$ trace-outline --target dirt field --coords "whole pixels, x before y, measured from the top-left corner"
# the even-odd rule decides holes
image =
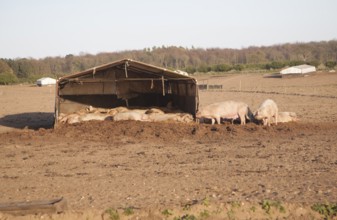
[[[321,215],[311,210],[310,206],[316,203],[337,202],[337,74],[318,74],[307,77],[282,79],[278,78],[265,78],[256,74],[244,74],[225,77],[197,77],[200,82],[223,85],[223,91],[200,91],[200,106],[223,100],[238,100],[246,102],[254,111],[262,101],[268,98],[275,100],[281,111],[292,111],[297,113],[301,121],[267,127],[250,123],[244,126],[227,124],[218,125],[135,122],[94,122],[63,126],[52,130],[54,103],[54,87],[16,86],[0,86],[0,204],[16,201],[30,201],[63,197],[67,200],[69,210],[60,214],[44,214],[16,217],[24,219],[42,218],[59,219],[117,219],[113,210],[118,210],[118,216],[124,219],[192,219],[196,217],[200,219],[274,219],[278,218],[297,219],[322,219]],[[15,218],[9,214],[0,213],[0,219]],[[261,204],[262,200],[269,204],[270,211]],[[127,213],[126,210],[133,210],[133,214]],[[107,209],[111,211],[104,214]]]

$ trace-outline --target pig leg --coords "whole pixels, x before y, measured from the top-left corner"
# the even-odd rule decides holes
[[[245,125],[246,124],[245,115],[240,115],[240,123],[241,125]]]
[[[268,117],[267,120],[267,125],[270,126],[271,126],[271,118],[273,117]]]
[[[278,119],[278,112],[276,112],[274,118],[275,116],[275,125],[277,125]]]

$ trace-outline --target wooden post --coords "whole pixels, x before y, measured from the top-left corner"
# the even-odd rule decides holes
[[[128,78],[128,74],[127,70],[128,62],[126,62],[125,65],[125,74],[126,78]]]
[[[163,92],[163,96],[165,96],[165,89],[164,76],[162,76],[162,86]]]
[[[92,75],[93,73],[93,78],[95,78],[96,71],[96,67],[93,68],[93,72]]]

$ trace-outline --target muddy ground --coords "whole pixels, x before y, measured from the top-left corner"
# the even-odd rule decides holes
[[[224,77],[198,77],[199,82],[224,85],[222,91],[200,91],[200,106],[223,100],[238,100],[246,102],[254,111],[265,98],[273,98],[281,111],[295,111],[298,115],[301,121],[267,127],[250,123],[244,126],[227,124],[218,125],[135,122],[91,122],[62,126],[52,130],[54,99],[54,87],[14,86],[0,87],[0,184],[0,204],[16,201],[30,201],[62,197],[67,200],[69,211],[57,215],[47,216],[51,218],[71,219],[75,218],[100,219],[105,209],[119,210],[119,215],[127,219],[136,219],[142,216],[146,219],[159,219],[179,217],[189,214],[199,218],[258,219],[283,217],[291,219],[322,218],[310,209],[311,204],[337,201],[337,74],[317,74],[312,76],[286,79],[276,78],[264,78],[258,74],[243,74]],[[274,211],[268,214],[259,202],[264,200],[279,201],[285,207],[285,212]],[[128,216],[122,211],[128,207],[136,213]],[[12,216],[0,213],[0,218],[12,218]],[[111,212],[102,217],[112,218]]]

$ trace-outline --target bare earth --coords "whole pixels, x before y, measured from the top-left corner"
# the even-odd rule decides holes
[[[198,77],[199,82],[223,85],[223,91],[200,91],[200,106],[224,100],[236,100],[246,102],[254,111],[264,99],[270,98],[276,101],[280,110],[296,112],[301,121],[267,127],[250,123],[243,126],[236,124],[224,124],[220,125],[135,122],[90,122],[63,126],[52,130],[54,105],[54,87],[14,86],[0,86],[0,203],[41,200],[63,197],[67,200],[69,210],[59,214],[24,216],[14,217],[25,219],[46,217],[54,219],[113,219],[111,214],[103,212],[108,208],[116,209],[122,219],[171,219],[191,215],[200,218],[219,219],[258,219],[275,218],[300,219],[318,219],[323,218],[309,208],[313,203],[337,202],[337,74],[318,74],[307,77],[283,79],[279,78],[264,78],[258,74],[244,74],[225,77]],[[259,202],[266,200],[280,201],[285,208],[285,212],[274,210],[268,214]],[[129,207],[135,213],[128,216],[122,211]],[[13,216],[0,212],[0,219],[13,218]]]

